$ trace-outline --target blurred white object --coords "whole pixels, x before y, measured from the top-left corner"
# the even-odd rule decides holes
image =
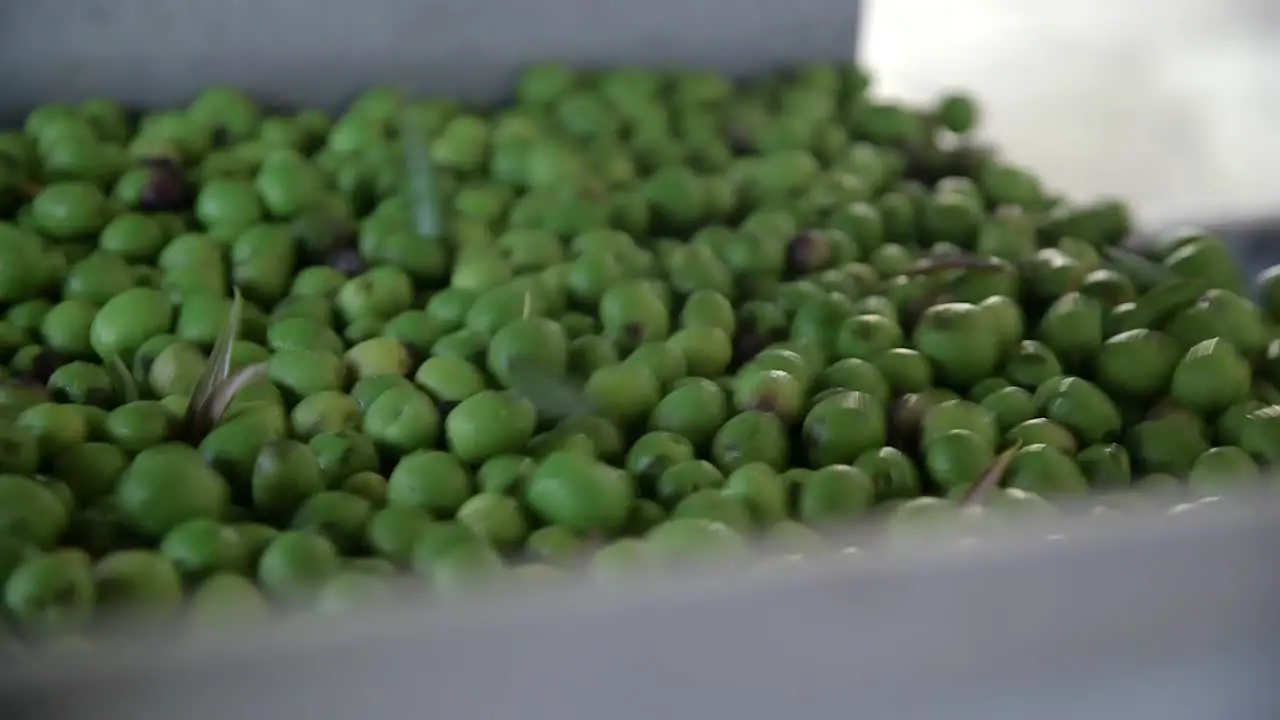
[[[1120,194],[1133,202],[1141,219],[1149,222],[1274,213],[1280,209],[1280,134],[1274,132],[1280,113],[1280,6],[1267,0],[1080,0],[1070,3],[1035,3],[1013,0],[894,0],[870,3],[859,52],[875,74],[880,92],[905,99],[927,99],[948,88],[963,88],[976,94],[985,110],[984,135],[1074,197]]]

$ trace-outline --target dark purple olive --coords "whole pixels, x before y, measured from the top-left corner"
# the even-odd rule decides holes
[[[453,400],[439,401],[436,406],[441,421],[443,422],[458,405],[460,401]]]
[[[8,217],[30,199],[27,187],[22,178],[24,173],[18,160],[11,152],[0,151],[0,212],[3,216]]]
[[[830,264],[832,257],[832,249],[830,243],[824,234],[815,230],[804,230],[793,237],[787,245],[786,258],[788,272],[794,275],[805,275],[824,268]]]
[[[591,179],[586,181],[582,184],[581,191],[583,198],[590,201],[601,202],[605,200],[609,197],[610,188],[603,182],[595,179]]]
[[[780,408],[780,401],[776,393],[770,392],[761,392],[751,399],[749,406],[750,409],[767,413],[776,414]]]
[[[932,143],[923,142],[910,144],[904,151],[905,165],[903,172],[904,176],[929,186],[933,185],[939,180],[949,175],[947,165],[947,156]]]
[[[726,137],[728,145],[732,153],[736,155],[748,155],[756,152],[756,147],[753,139],[746,129],[738,125],[731,124],[726,132]]]
[[[213,148],[224,148],[231,144],[231,139],[230,134],[225,125],[218,124],[213,127],[210,137]]]
[[[933,406],[926,397],[913,393],[909,393],[895,399],[891,404],[889,410],[889,428],[892,441],[896,445],[902,447],[914,446],[919,435],[921,423],[926,412]]]
[[[145,212],[172,212],[184,209],[189,202],[187,187],[180,168],[169,160],[169,164],[160,163],[148,165],[151,169],[150,176],[140,192],[138,204],[139,208]]]
[[[45,348],[32,356],[27,367],[16,373],[5,381],[7,384],[25,388],[44,388],[52,375],[64,364],[69,360],[52,350]]]
[[[774,342],[773,336],[762,329],[750,327],[740,328],[735,334],[732,343],[733,347],[732,367],[739,367],[749,361]]]
[[[149,155],[141,157],[138,161],[140,165],[147,168],[165,170],[179,168],[179,163],[173,156],[160,154],[162,155]]]
[[[922,296],[913,299],[906,303],[901,313],[900,322],[905,330],[914,328],[922,315],[932,306],[953,301],[952,297],[943,287],[926,293]]]
[[[31,373],[19,373],[6,378],[3,382],[3,387],[14,387],[23,389],[42,390],[46,388],[46,383],[33,376]]]
[[[639,322],[632,322],[618,328],[612,338],[619,351],[627,355],[644,343],[647,337],[647,333],[645,325]]]
[[[946,157],[947,174],[953,176],[963,176],[977,179],[982,171],[991,161],[994,154],[991,148],[985,145],[977,144],[963,144],[949,150]]]
[[[334,247],[353,248],[357,246],[359,229],[357,223],[346,221],[338,221],[331,230],[332,243]]]
[[[0,217],[13,217],[29,200],[27,194],[21,185],[15,184],[9,185],[0,186]]]
[[[308,257],[322,261],[342,250],[353,248],[356,244],[358,237],[358,227],[346,219],[319,213],[297,218],[291,226],[293,236]]]
[[[105,409],[112,409],[116,403],[116,394],[111,390],[100,388],[94,388],[86,393],[84,400],[85,404],[88,405]]]
[[[327,265],[341,272],[348,277],[353,277],[362,273],[366,270],[365,262],[356,250],[348,248],[341,248],[329,254],[326,260]]]
[[[44,384],[68,360],[52,350],[43,349],[32,358],[28,374],[34,380]]]

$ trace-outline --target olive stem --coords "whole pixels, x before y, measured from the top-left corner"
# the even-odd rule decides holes
[[[1009,467],[1015,454],[1022,447],[1022,441],[1018,440],[994,459],[988,468],[966,491],[960,501],[961,507],[978,506],[984,504],[991,491],[998,487]]]
[[[925,261],[907,270],[902,274],[912,276],[933,274],[956,270],[967,271],[971,270],[986,271],[1000,270],[1006,266],[996,259],[968,256],[963,257],[936,259]]]
[[[1255,389],[1261,399],[1269,404],[1276,405],[1280,405],[1280,389],[1277,389],[1272,383],[1264,381],[1257,381]]]
[[[138,400],[139,394],[135,379],[121,358],[116,355],[111,355],[103,364],[104,368],[109,374],[114,388],[124,403],[129,403]]]

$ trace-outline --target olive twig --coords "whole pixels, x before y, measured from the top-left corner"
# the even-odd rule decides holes
[[[1023,441],[1019,440],[996,457],[991,464],[984,472],[963,494],[960,501],[961,507],[978,506],[983,505],[990,492],[1000,485],[1015,455],[1022,445]]]
[[[997,259],[972,256],[961,256],[959,257],[943,258],[927,260],[907,269],[903,274],[909,276],[929,275],[952,271],[996,271],[1004,269],[1006,265]]]
[[[941,283],[909,305],[907,314],[911,317],[916,317],[928,307],[949,300],[949,294],[957,281],[964,277],[967,272],[996,272],[1004,270],[1009,266],[998,258],[987,258],[969,255],[963,255],[958,257],[938,258],[921,261],[901,273],[903,277],[928,279],[938,276],[944,276]]]
[[[191,444],[198,444],[216,425],[238,393],[249,384],[266,373],[265,365],[260,363],[241,368],[233,372],[231,367],[234,344],[238,335],[243,314],[243,299],[237,287],[227,320],[216,341],[208,361],[197,383],[187,407],[182,423],[182,436]]]

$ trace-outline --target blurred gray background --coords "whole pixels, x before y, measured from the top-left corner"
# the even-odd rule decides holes
[[[869,3],[860,54],[877,73],[884,92],[923,99],[948,86],[972,89],[988,111],[987,135],[1075,196],[1116,193],[1132,199],[1142,219],[1154,223],[1226,216],[1280,214],[1280,82],[1280,4],[1270,0],[1076,0],[1064,3],[1039,3],[1014,0],[896,0]]]

